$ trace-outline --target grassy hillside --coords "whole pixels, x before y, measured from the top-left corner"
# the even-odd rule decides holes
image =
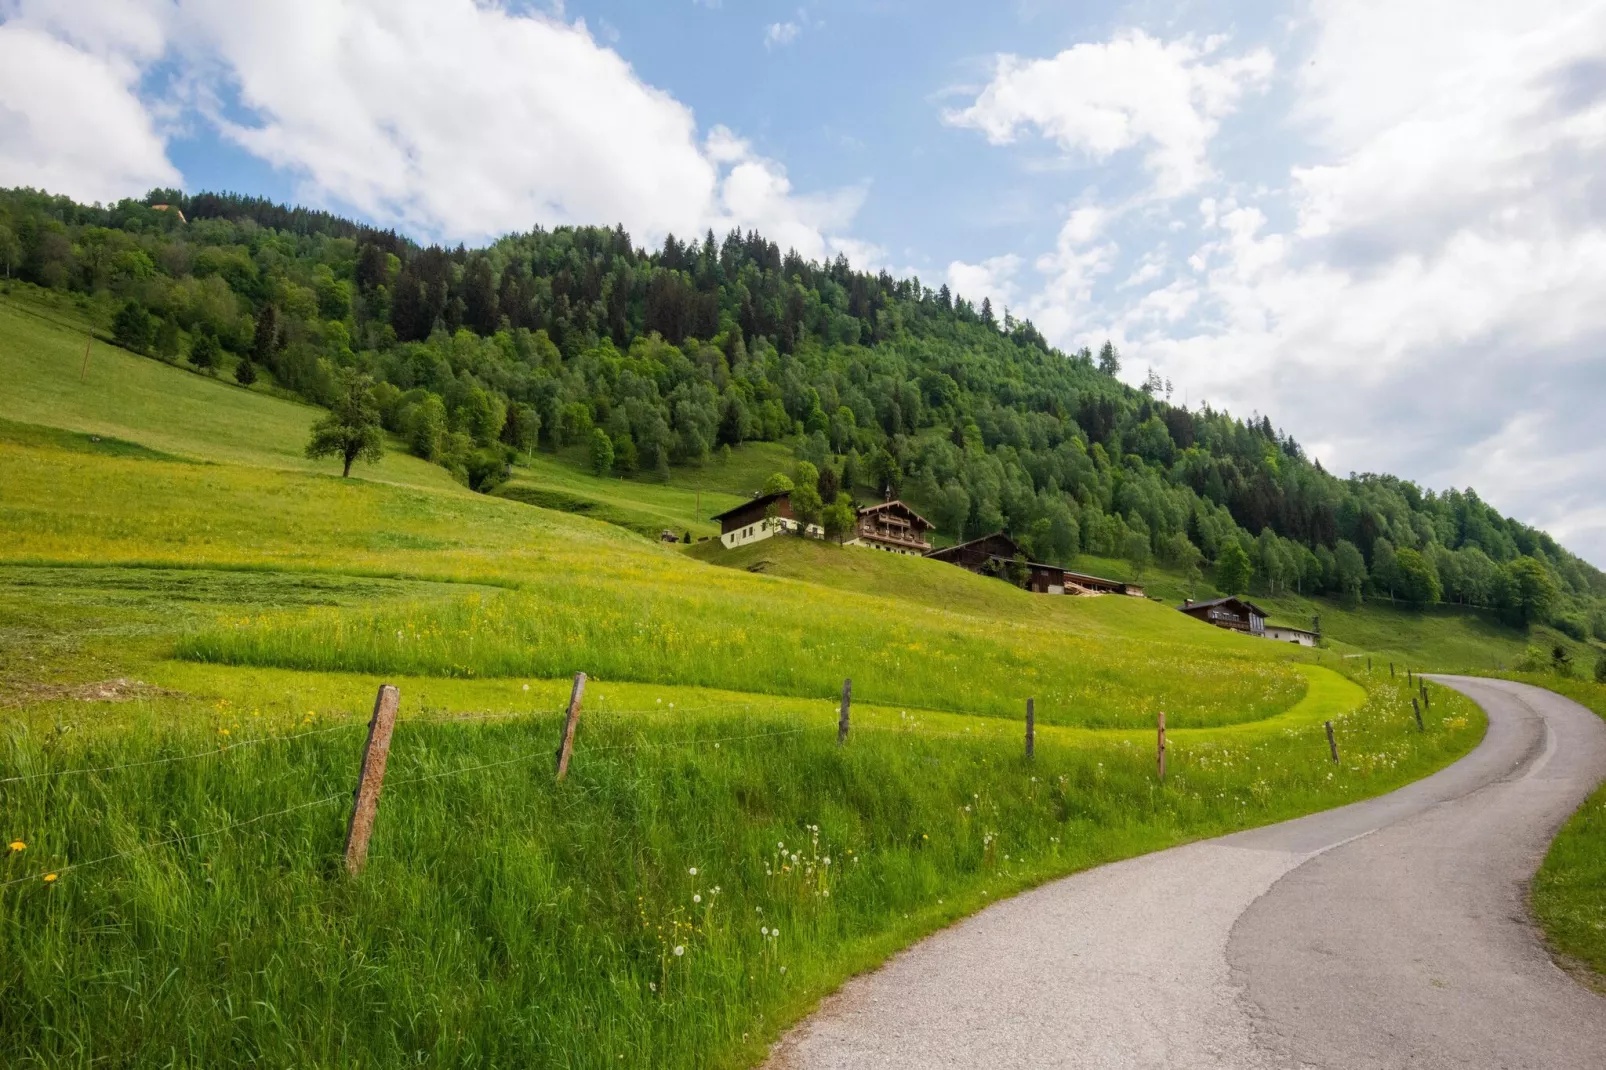
[[[528,456],[514,470],[513,477],[496,491],[499,495],[531,504],[592,517],[623,526],[656,539],[665,528],[680,535],[688,531],[695,537],[717,535],[720,528],[708,518],[753,496],[772,473],[789,470],[795,463],[789,450],[777,443],[749,443],[731,451],[728,461],[717,457],[699,468],[674,468],[666,482],[653,472],[625,478],[614,475],[598,476],[590,471],[585,453],[580,447]]]
[[[750,1066],[777,1032],[850,974],[993,898],[1085,866],[1378,793],[1454,760],[1482,735],[1478,711],[1447,695],[1418,734],[1403,689],[1379,671],[1342,677],[1300,652],[1202,627],[1151,601],[1038,598],[944,565],[780,539],[723,558],[713,544],[668,548],[616,526],[413,478],[406,457],[344,481],[298,457],[309,411],[152,361],[121,356],[105,366],[149,389],[49,396],[73,332],[0,319],[0,377],[41,384],[0,418],[0,809],[0,1064]],[[381,679],[400,685],[403,701],[368,872],[350,880],[338,862],[367,709]],[[574,670],[591,672],[572,774],[559,785],[550,772],[560,710]],[[1174,729],[1167,782],[1155,783],[1152,725],[1161,709]],[[837,697],[843,677],[854,678],[852,732],[836,744]],[[1037,698],[1037,759],[1022,757],[1022,710]],[[1345,761],[1331,765],[1321,723],[1336,722]]]
[[[1551,945],[1581,979],[1606,993],[1606,784],[1589,798],[1558,833],[1531,885],[1531,905]],[[1606,717],[1606,685],[1552,675],[1507,673],[1506,677],[1554,690]]]

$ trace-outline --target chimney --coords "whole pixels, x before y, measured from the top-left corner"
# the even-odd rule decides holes
[[[1191,607],[1194,603],[1193,599],[1187,598],[1185,601],[1185,607]]]

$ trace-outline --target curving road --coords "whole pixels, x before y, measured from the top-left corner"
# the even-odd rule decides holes
[[[996,905],[918,944],[877,971],[849,983],[777,1046],[768,1065],[778,1070],[829,1068],[1343,1068],[1606,1068],[1606,1000],[1575,983],[1550,961],[1527,914],[1526,885],[1557,828],[1606,774],[1606,724],[1587,710],[1547,691],[1505,681],[1440,677],[1479,703],[1490,716],[1487,737],[1471,754],[1443,771],[1383,797],[1307,817],[1086,871]]]

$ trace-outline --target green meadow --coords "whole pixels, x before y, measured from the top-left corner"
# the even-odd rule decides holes
[[[96,344],[87,378],[72,307],[34,316],[0,299],[0,457],[0,834],[0,1060],[6,1066],[752,1066],[775,1035],[851,974],[993,899],[1090,865],[1383,793],[1456,759],[1482,738],[1480,711],[1445,691],[1418,733],[1403,685],[1383,664],[1230,636],[1148,600],[1042,598],[933,562],[779,538],[732,553],[711,542],[672,548],[597,518],[464,491],[439,469],[394,452],[349,480],[300,456],[313,409]],[[339,864],[346,817],[374,690],[388,680],[404,700],[367,872],[353,880]],[[595,480],[569,458],[541,455],[519,480],[695,529],[696,482]],[[575,671],[590,673],[574,765],[562,784],[551,773],[560,712]],[[784,460],[772,445],[734,451],[723,484],[732,497]],[[1153,725],[1162,710],[1172,728],[1168,779],[1156,779]],[[855,701],[847,744],[837,744],[837,695],[851,676]],[[1036,760],[1023,757],[1026,698],[1039,714]],[[1330,762],[1322,723],[1334,721],[1343,761]]]

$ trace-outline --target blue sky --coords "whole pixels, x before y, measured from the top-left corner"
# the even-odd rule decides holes
[[[1065,348],[1114,339],[1135,382],[1151,367],[1175,384],[1174,400],[1269,414],[1334,471],[1390,471],[1433,487],[1473,485],[1499,508],[1547,529],[1597,564],[1606,564],[1606,447],[1593,426],[1606,383],[1606,185],[1606,0],[1300,0],[1291,4],[815,2],[569,0],[561,6],[438,0],[0,0],[0,179],[104,201],[159,185],[231,189],[324,206],[440,241],[474,241],[537,224],[623,222],[643,244],[677,233],[754,227],[809,256],[849,258],[1011,307]]]

